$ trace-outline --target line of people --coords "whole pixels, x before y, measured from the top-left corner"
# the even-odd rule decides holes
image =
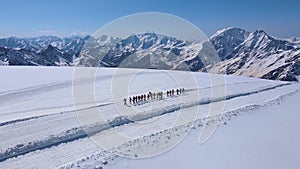
[[[174,90],[174,89],[167,91],[167,97],[170,97],[175,95],[175,91],[177,95],[179,95],[185,92],[184,89],[185,88],[181,88],[179,89]]]
[[[144,103],[150,100],[162,100],[163,98],[163,93],[162,91],[160,92],[156,92],[158,93],[152,92],[154,93],[150,92],[147,94],[143,94],[135,96],[129,97],[129,103],[134,105],[137,104]],[[175,95],[175,91],[177,95],[184,93],[184,88],[174,90],[174,89],[166,91],[167,97],[171,97]],[[127,99],[125,98],[123,99],[124,105],[124,106],[127,105]]]

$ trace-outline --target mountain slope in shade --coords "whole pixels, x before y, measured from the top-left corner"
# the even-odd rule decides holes
[[[230,28],[216,33],[216,34],[211,37],[211,41],[217,49],[220,57],[223,61],[211,67],[207,67],[206,71],[216,73],[232,74],[253,77],[291,81],[297,81],[297,78],[300,74],[300,49],[298,45],[289,41],[277,39],[260,30],[250,33],[241,29],[235,28]]]

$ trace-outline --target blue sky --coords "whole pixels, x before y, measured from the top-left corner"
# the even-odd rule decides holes
[[[293,36],[300,36],[300,1],[298,0],[236,0],[174,0],[48,0],[0,0],[1,7],[0,14],[0,37],[15,36],[27,37],[51,34],[62,36],[81,33],[93,33],[106,24],[120,17],[140,12],[156,12],[169,13],[185,19],[197,26],[206,34],[210,36],[218,30],[227,27],[240,27],[250,31],[257,29],[262,29],[271,35],[283,38],[287,38]]]

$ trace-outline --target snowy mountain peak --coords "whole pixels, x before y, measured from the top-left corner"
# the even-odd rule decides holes
[[[299,67],[300,63],[300,48],[296,45],[285,40],[281,40],[268,35],[265,31],[261,30],[257,30],[251,33],[246,33],[241,36],[237,39],[237,35],[230,34],[232,29],[228,29],[227,31],[222,31],[222,33],[212,37],[211,40],[215,47],[222,61],[209,70],[210,72],[219,73],[233,74],[254,77],[259,77],[269,79],[275,79],[293,81],[297,81],[297,76],[300,75]],[[245,31],[239,31],[242,32],[247,32]]]
[[[250,33],[240,28],[230,27],[228,28],[227,28],[217,31],[211,38],[211,39],[221,36],[229,36],[237,38],[245,38],[245,36],[246,36]]]
[[[267,35],[268,36],[266,32],[264,30],[258,29],[254,31],[253,34],[259,35],[263,35],[263,36]]]
[[[232,53],[235,49],[237,47],[248,37],[250,33],[242,29],[238,28],[229,28],[219,31],[210,38],[211,42],[214,44],[216,49],[219,54],[221,60],[224,60],[229,59],[233,57]]]
[[[49,46],[44,47],[41,51],[42,53],[45,52],[58,51],[59,51],[57,47],[52,45],[52,44],[47,45]]]
[[[262,40],[262,39],[269,40],[274,40],[274,38],[268,35],[265,31],[261,30],[257,30],[255,31],[249,35],[250,38],[254,38]]]
[[[163,47],[170,48],[170,47],[178,45],[185,42],[178,39],[164,35],[153,33],[141,33],[143,34],[132,35],[120,41],[118,45],[120,47],[125,47],[129,48],[130,47],[135,50],[138,49],[148,49],[152,48]]]
[[[249,48],[250,49],[254,49],[267,50],[270,52],[276,52],[284,50],[289,50],[293,48],[293,44],[292,44],[287,41],[278,39],[271,36],[266,33],[265,31],[261,30],[256,30],[256,31],[250,34],[243,44],[244,46]]]

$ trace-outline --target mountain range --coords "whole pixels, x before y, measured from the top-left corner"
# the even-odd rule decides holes
[[[258,77],[268,79],[273,79],[291,81],[298,81],[298,77],[300,74],[300,44],[297,38],[295,38],[288,40],[279,39],[271,36],[262,30],[257,30],[251,33],[239,28],[228,28],[217,32],[217,33],[211,37],[211,41],[214,45],[222,61],[210,67],[206,67],[206,71],[214,73],[219,73],[240,75],[252,77]]]
[[[253,77],[278,80],[297,81],[300,74],[300,38],[282,39],[272,37],[262,30],[258,30],[251,32],[238,28],[227,28],[217,32],[210,38],[210,42],[196,42],[186,41],[164,35],[152,33],[146,33],[128,36],[127,38],[121,38],[108,36],[104,35],[97,38],[90,36],[75,36],[63,38],[52,36],[45,36],[33,38],[20,38],[12,37],[0,39],[0,65],[32,65],[55,66],[94,66],[117,67],[184,70],[199,71],[214,73],[232,74]]]

